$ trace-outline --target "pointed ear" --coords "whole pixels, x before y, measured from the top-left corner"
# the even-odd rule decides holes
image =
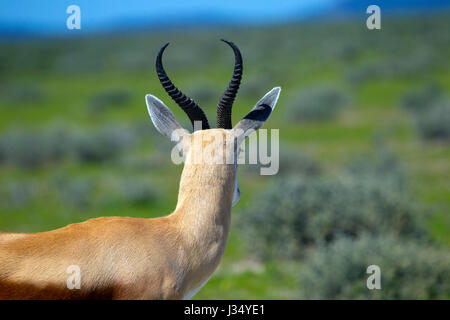
[[[181,126],[176,120],[174,115],[163,102],[156,97],[150,94],[146,94],[146,102],[149,114],[155,127],[160,133],[174,141],[173,139],[174,137],[173,133],[178,131],[178,135],[185,133],[189,134],[188,131],[181,127]]]
[[[275,87],[266,94],[263,98],[259,100],[255,106],[233,129],[236,136],[241,143],[249,134],[259,129],[269,117],[275,107],[280,94],[281,88],[279,87]]]

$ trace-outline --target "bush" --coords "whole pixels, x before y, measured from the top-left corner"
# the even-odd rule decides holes
[[[213,105],[216,104],[220,97],[221,92],[216,92],[215,88],[209,84],[204,82],[202,83],[197,83],[187,87],[184,91],[191,97],[200,104],[207,106],[211,104]]]
[[[431,140],[435,140],[450,141],[450,100],[445,101],[441,101],[437,103],[426,112],[422,112],[420,116],[417,117],[417,127],[421,136],[426,139]]]
[[[437,102],[441,99],[442,95],[442,91],[436,84],[430,84],[419,90],[415,90],[407,93],[402,97],[401,102],[402,107],[409,111],[416,112],[421,112],[429,109]]]
[[[96,112],[104,111],[108,108],[119,107],[127,104],[130,99],[130,94],[127,90],[121,89],[109,89],[105,91],[97,94],[92,97],[89,104],[91,109]]]
[[[35,168],[50,163],[60,161],[69,156],[74,154],[81,162],[94,162],[105,161],[118,155],[126,149],[135,144],[134,132],[130,128],[122,127],[106,127],[95,130],[87,131],[78,131],[65,129],[63,126],[58,125],[40,131],[34,130],[28,130],[20,128],[16,129],[12,129],[0,136],[0,162],[31,168]]]
[[[405,95],[402,100],[402,106],[413,113],[417,129],[419,133],[424,139],[431,140],[439,140],[446,141],[450,140],[450,99],[444,95],[441,89],[437,85],[431,84],[418,91],[413,91]]]
[[[318,86],[310,89],[310,90],[301,92],[292,97],[288,102],[287,118],[290,120],[302,121],[311,120],[325,120],[330,119],[336,116],[341,108],[349,101],[349,98],[339,89],[329,86]]]
[[[70,208],[81,208],[85,209],[94,207],[100,209],[122,206],[142,206],[147,205],[157,199],[159,195],[150,183],[139,178],[111,179],[111,177],[89,177],[83,176],[75,177],[71,177],[63,175],[55,175],[51,184],[54,193],[59,200],[61,204]]]
[[[92,179],[80,177],[72,178],[65,178],[59,179],[55,182],[56,193],[61,204],[66,207],[77,209],[84,209],[89,208],[93,205],[94,201],[94,193],[96,185]]]
[[[73,75],[98,74],[105,71],[106,63],[106,57],[98,52],[99,47],[97,46],[89,48],[78,43],[78,45],[73,44],[73,47],[66,51],[59,54],[53,59],[51,59],[51,66],[50,68],[52,72],[67,75]]]
[[[373,62],[355,67],[347,73],[347,77],[350,82],[354,84],[360,84],[371,80],[390,79],[395,79],[401,77],[408,77],[420,75],[424,73],[429,72],[439,65],[436,54],[427,50],[420,50],[413,54],[405,54],[405,57],[400,58],[392,57],[387,57],[380,61]],[[398,51],[394,54],[398,56]]]
[[[390,236],[383,236],[375,237],[363,236],[356,240],[343,238],[336,241],[329,246],[323,246],[309,256],[300,272],[300,290],[302,298],[311,299],[448,299],[450,291],[450,256],[449,252],[413,242],[400,240]],[[381,275],[381,289],[369,290],[366,285],[367,278],[371,275],[366,272],[369,265],[376,265],[380,267]]]
[[[0,97],[8,102],[16,104],[19,103],[38,103],[44,100],[45,94],[41,88],[34,85],[20,85],[16,86],[5,86],[0,92]]]
[[[53,127],[43,132],[39,132],[32,130],[16,129],[12,129],[8,131],[0,137],[0,162],[4,162],[25,167],[34,168],[49,162],[60,160],[66,153],[66,149],[68,142],[69,136],[66,131],[57,127]]]
[[[121,193],[123,197],[125,203],[137,206],[146,205],[150,203],[155,201],[158,197],[158,192],[153,187],[150,183],[144,181],[134,180],[126,180],[122,182],[121,189]]]
[[[151,183],[138,177],[129,178],[131,177],[116,179],[110,177],[107,179],[103,179],[99,185],[99,191],[98,204],[104,208],[111,208],[127,206],[145,206],[155,201],[159,196],[158,192]]]
[[[241,96],[244,98],[253,100],[258,101],[264,93],[268,91],[268,89],[272,83],[272,79],[266,75],[267,76],[261,76],[261,74],[256,75],[252,75],[248,78],[241,84],[239,92],[239,96]]]
[[[283,257],[288,258],[298,258],[302,256],[305,249],[311,246],[330,242],[342,235],[355,238],[364,233],[377,234],[391,234],[415,237],[422,237],[424,233],[417,210],[404,185],[402,173],[394,167],[389,167],[387,163],[373,167],[359,164],[334,179],[330,179],[302,176],[294,176],[278,181],[275,185],[258,196],[251,207],[240,215],[240,225],[245,226],[245,230],[242,230],[243,236],[248,238],[252,252],[263,258]]]
[[[36,135],[27,132],[20,129],[18,130],[11,130],[2,135],[0,142],[0,147],[1,161],[6,163],[17,164],[24,166],[34,167],[42,163],[46,157],[46,148],[40,144]]]
[[[26,206],[31,203],[35,197],[37,192],[37,188],[35,182],[28,183],[21,181],[15,181],[13,182],[8,182],[1,185],[0,190],[0,206],[4,208],[8,207],[15,208],[21,208]]]
[[[127,128],[105,127],[95,131],[79,133],[76,137],[73,150],[77,158],[82,162],[100,162],[108,160],[116,156],[134,144],[135,141],[133,132]]]
[[[319,163],[308,154],[303,152],[299,152],[293,151],[290,147],[286,147],[285,144],[280,145],[279,156],[279,170],[277,174],[280,175],[303,174],[303,175],[312,176],[319,175],[321,171]],[[269,165],[253,164],[246,164],[243,166],[247,172],[254,174],[260,174],[260,167],[266,167]]]

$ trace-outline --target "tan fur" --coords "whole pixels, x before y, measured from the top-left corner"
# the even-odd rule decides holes
[[[175,211],[165,217],[149,219],[122,217],[104,217],[92,219],[47,232],[22,234],[18,233],[0,233],[0,299],[180,299],[207,280],[217,267],[224,252],[231,221],[231,205],[235,180],[235,169],[233,164],[193,164],[187,162],[184,167],[180,182],[178,201]],[[221,129],[210,129],[196,132],[184,138],[183,143],[187,148],[186,159],[195,152],[203,152],[205,146],[212,146],[214,151],[223,150],[232,152],[224,147],[225,138],[220,142],[210,138],[215,135],[225,136],[230,131]],[[79,265],[81,272],[81,289],[68,290],[66,283],[68,276],[66,270],[69,265]],[[191,142],[195,138],[201,138],[201,145],[194,147]]]

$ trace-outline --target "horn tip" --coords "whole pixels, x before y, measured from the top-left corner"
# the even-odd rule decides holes
[[[168,42],[160,48],[160,52],[164,51],[166,48],[170,43]]]

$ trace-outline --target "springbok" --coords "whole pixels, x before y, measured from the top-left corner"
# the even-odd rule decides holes
[[[149,219],[126,217],[99,217],[47,232],[33,233],[0,233],[0,299],[179,299],[192,297],[210,277],[219,264],[225,249],[231,221],[231,208],[239,199],[239,186],[237,180],[237,161],[198,162],[190,161],[194,156],[203,155],[206,160],[211,153],[236,160],[240,145],[248,134],[258,129],[268,118],[275,106],[280,92],[280,87],[272,88],[245,117],[232,129],[231,116],[232,105],[238,90],[242,75],[242,57],[236,45],[223,39],[234,51],[235,61],[233,76],[217,107],[217,129],[211,129],[204,113],[197,103],[174,86],[163,68],[162,55],[168,44],[161,48],[156,58],[156,69],[161,84],[173,100],[185,111],[192,123],[201,124],[202,128],[191,133],[181,127],[170,110],[155,96],[146,94],[146,104],[153,124],[160,133],[172,139],[178,139],[178,146],[182,151],[185,161],[180,181],[178,200],[175,210],[167,216]],[[68,289],[68,266],[76,266],[80,272],[80,287]],[[234,141],[231,146],[227,141]]]

